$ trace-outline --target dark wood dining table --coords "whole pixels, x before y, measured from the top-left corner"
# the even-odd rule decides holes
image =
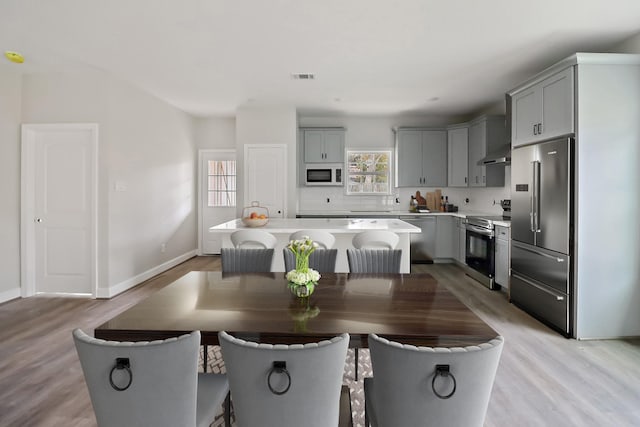
[[[122,341],[148,341],[177,336],[200,329],[203,345],[218,345],[218,332],[224,330],[236,336],[253,341],[286,344],[311,342],[332,337],[345,332],[350,334],[352,347],[367,347],[367,334],[374,333],[392,340],[417,345],[446,347],[472,345],[491,340],[499,335],[429,274],[323,274],[313,294],[307,298],[297,298],[289,290],[284,273],[244,274],[198,271],[189,273],[95,329],[95,338]]]

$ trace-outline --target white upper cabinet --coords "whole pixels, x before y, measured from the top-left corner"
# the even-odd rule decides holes
[[[396,164],[397,187],[413,187],[417,186],[440,187],[447,185],[447,132],[441,129],[433,130],[411,129],[401,129],[397,131]]]
[[[468,187],[468,147],[469,129],[467,124],[462,126],[448,129],[447,133],[448,139],[448,187]]]
[[[304,159],[305,163],[344,163],[345,129],[333,129],[302,129],[302,133],[304,154]]]
[[[512,146],[514,147],[567,134],[574,132],[574,67],[569,67],[528,87],[523,88],[512,96]]]
[[[468,155],[468,171],[469,169],[468,181],[470,187],[502,187],[505,183],[505,171],[504,164],[499,164],[488,166],[478,164],[487,154],[507,144],[506,137],[505,120],[505,116],[483,116],[469,123]]]

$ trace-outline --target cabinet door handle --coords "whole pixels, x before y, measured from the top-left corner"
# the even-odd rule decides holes
[[[486,176],[483,176],[483,183],[486,183]]]
[[[533,134],[536,135],[537,135],[537,124],[534,124],[533,127]]]
[[[538,135],[541,135],[542,133],[542,126],[541,128],[542,124],[540,123],[538,123]]]
[[[467,177],[465,177],[464,180],[465,184],[467,184]]]

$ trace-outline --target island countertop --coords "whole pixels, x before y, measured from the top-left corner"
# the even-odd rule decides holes
[[[398,233],[420,233],[421,229],[404,221],[394,218],[353,218],[349,219],[341,218],[270,218],[268,224],[256,228],[272,233],[292,233],[299,230],[308,229],[320,229],[327,232],[336,234],[345,233],[351,234],[367,230],[387,230]],[[252,229],[243,224],[241,219],[236,219],[212,227],[208,230],[211,232],[226,232],[244,229]]]
[[[400,238],[397,248],[402,250],[401,265],[401,273],[410,273],[410,233],[422,233],[421,228],[396,218],[353,218],[349,219],[341,218],[271,218],[265,226],[254,228],[274,234],[277,241],[275,248],[271,271],[278,272],[284,271],[283,251],[289,241],[289,237],[291,233],[301,230],[317,229],[332,233],[336,239],[334,248],[339,249],[336,264],[336,272],[349,272],[348,262],[345,249],[352,248],[352,240],[354,236],[361,232],[369,230],[387,230],[396,233]],[[209,233],[220,239],[220,248],[233,247],[229,236],[234,232],[240,230],[255,229],[244,225],[240,219],[235,219],[209,228]]]

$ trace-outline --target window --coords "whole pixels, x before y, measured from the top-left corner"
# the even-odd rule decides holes
[[[391,194],[391,151],[347,151],[347,194]]]
[[[208,207],[232,207],[236,206],[236,160],[208,160]]]

